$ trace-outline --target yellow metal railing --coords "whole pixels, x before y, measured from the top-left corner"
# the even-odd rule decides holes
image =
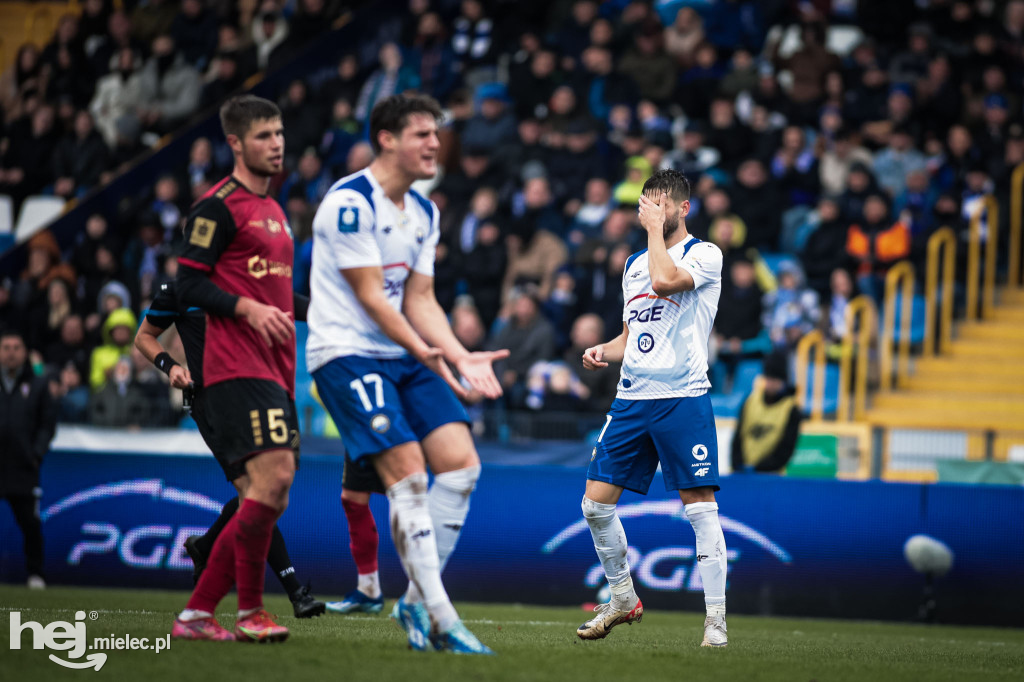
[[[1010,206],[1008,246],[1009,250],[1008,271],[1008,287],[1013,288],[1021,286],[1020,275],[1022,224],[1024,205],[1024,162],[1015,168],[1011,176],[1010,191]]]
[[[845,312],[845,321],[846,329],[842,342],[840,373],[840,384],[837,409],[837,421],[849,421],[851,417],[850,412],[850,395],[852,382],[854,395],[852,415],[854,420],[862,420],[865,416],[867,396],[867,381],[870,358],[870,349],[872,337],[877,325],[877,316],[875,304],[869,295],[860,295],[849,303]],[[852,377],[854,352],[857,356],[856,377]]]
[[[895,322],[898,288],[902,286],[901,299],[900,329],[896,387],[906,387],[909,374],[910,337],[912,309],[915,281],[915,269],[910,261],[905,260],[898,263],[890,268],[885,277],[884,318],[881,340],[880,367],[880,389],[885,390],[892,388],[893,345],[895,341]]]
[[[807,412],[806,393],[810,356],[813,350],[815,367],[812,379],[812,397],[809,411],[813,420],[822,420],[824,415],[824,398],[826,355],[825,342],[824,336],[820,330],[815,329],[803,336],[798,343],[796,350],[796,389],[798,402],[802,410]]]
[[[998,245],[998,203],[994,196],[986,195],[982,200],[970,218],[967,273],[967,320],[978,319],[978,283],[980,268],[981,244],[981,220],[984,213],[986,218],[986,239],[985,262],[981,308],[982,315],[989,316],[994,306],[994,296],[996,265],[996,256]]]
[[[25,16],[25,36],[27,41],[35,43],[37,45],[44,45],[48,43],[53,35],[56,27],[56,23],[53,18],[53,14],[48,6],[43,5],[34,8]]]
[[[926,307],[925,330],[923,354],[927,356],[948,351],[952,340],[952,330],[956,245],[956,236],[952,229],[944,226],[935,232],[929,239],[927,245],[927,264],[925,289]],[[936,299],[939,289],[939,270],[942,265],[941,302],[941,315],[937,316]]]

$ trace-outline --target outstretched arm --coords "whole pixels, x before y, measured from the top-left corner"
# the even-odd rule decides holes
[[[384,280],[382,267],[377,266],[350,268],[341,270],[341,274],[352,288],[357,299],[367,313],[388,337],[407,351],[415,358],[444,379],[460,399],[468,399],[469,394],[456,379],[444,361],[442,349],[432,345],[418,334],[406,316],[391,306],[384,291]]]
[[[417,333],[430,344],[440,349],[446,359],[455,366],[476,392],[489,399],[494,399],[502,395],[502,389],[493,370],[493,362],[503,359],[509,355],[508,349],[489,352],[469,352],[454,335],[447,317],[435,297],[432,277],[413,270],[407,280],[403,306],[403,313]]]

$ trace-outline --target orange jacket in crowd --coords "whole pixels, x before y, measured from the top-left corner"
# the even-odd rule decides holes
[[[909,228],[901,222],[897,222],[890,227],[873,232],[867,232],[858,225],[851,225],[848,231],[846,245],[846,252],[858,262],[858,275],[868,274],[873,272],[881,274],[887,271],[890,265],[909,256],[911,248],[911,236]]]

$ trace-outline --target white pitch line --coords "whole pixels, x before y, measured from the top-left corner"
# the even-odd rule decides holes
[[[142,615],[163,615],[169,613],[162,611],[118,609],[77,609],[30,607],[24,608],[0,606],[0,611],[12,611],[27,612],[32,611],[61,613],[76,610],[83,610],[105,614]],[[466,619],[466,623],[489,625],[558,626],[567,626],[567,622],[551,621],[520,620],[514,621],[500,621],[488,619]],[[352,620],[378,621],[380,617],[347,615],[345,618]],[[223,612],[217,615],[224,617],[236,616],[235,612]]]

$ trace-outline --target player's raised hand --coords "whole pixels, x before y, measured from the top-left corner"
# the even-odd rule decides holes
[[[456,363],[456,367],[463,378],[470,384],[472,391],[480,395],[469,397],[495,399],[503,395],[503,390],[493,370],[493,363],[508,357],[510,352],[507,348],[498,351],[480,352],[472,352],[465,356]]]
[[[593,371],[608,367],[608,363],[603,361],[604,352],[602,344],[594,347],[588,348],[584,351],[582,358],[583,362],[583,367],[588,370]]]
[[[267,305],[242,296],[238,304],[238,312],[261,337],[268,347],[273,347],[274,343],[283,344],[288,343],[294,335],[294,323],[289,315],[275,306]]]
[[[440,348],[430,347],[425,350],[416,354],[416,358],[429,369],[439,375],[449,386],[460,400],[469,402],[472,398],[471,392],[467,389],[457,380],[445,361],[443,356],[443,352]]]
[[[188,369],[179,365],[173,365],[170,370],[169,375],[171,386],[178,389],[184,389],[192,383],[192,379]]]
[[[661,234],[664,229],[664,226],[666,214],[667,194],[662,192],[658,197],[656,201],[644,195],[640,195],[638,212],[641,225],[649,234],[653,232]]]

